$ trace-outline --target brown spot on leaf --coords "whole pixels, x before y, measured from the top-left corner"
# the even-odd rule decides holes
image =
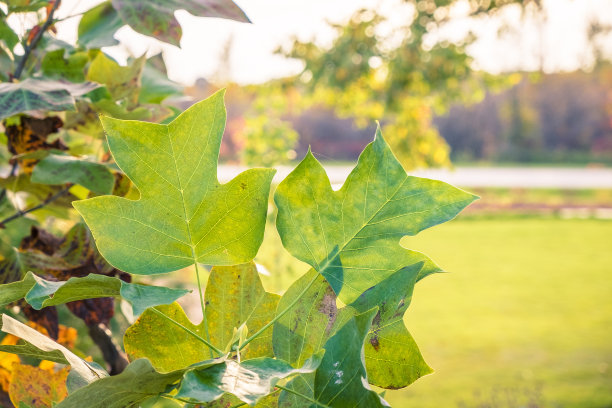
[[[328,320],[328,323],[325,330],[326,334],[330,333],[333,327],[337,317],[336,296],[331,287],[328,287],[320,303],[318,308],[319,312],[327,316]]]
[[[370,339],[369,341],[370,343],[376,351],[378,351],[380,346],[379,344],[378,337],[377,335],[373,335]]]

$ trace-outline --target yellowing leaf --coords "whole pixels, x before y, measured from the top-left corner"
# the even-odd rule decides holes
[[[23,364],[15,364],[13,367],[11,382],[9,388],[9,397],[15,406],[19,406],[21,402],[33,408],[47,408],[52,406],[52,404],[62,401],[68,394],[66,384],[67,377],[69,372],[69,367],[65,367],[57,372],[49,372],[48,370]]]

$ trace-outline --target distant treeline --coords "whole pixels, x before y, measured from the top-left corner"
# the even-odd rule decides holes
[[[601,163],[612,164],[612,66],[608,65],[591,72],[526,75],[518,85],[501,93],[488,94],[482,102],[468,106],[453,106],[446,114],[435,118],[434,123],[451,148],[451,159],[456,162],[484,161],[491,162],[523,162],[572,164]],[[300,135],[295,149],[298,158],[303,156],[310,146],[316,156],[329,160],[355,160],[366,144],[373,139],[376,123],[364,128],[357,127],[351,118],[338,118],[333,110],[323,107],[309,109],[294,116],[288,114],[284,117]],[[238,161],[243,141],[238,135],[239,130],[245,127],[246,112],[252,97],[240,88],[230,87],[228,94],[228,123],[220,157],[228,161]],[[189,92],[197,101],[212,93],[213,86],[203,82]]]
[[[435,118],[435,124],[452,149],[451,157],[456,161],[469,161],[473,160],[523,162],[612,162],[612,67],[607,66],[590,73],[578,72],[542,75],[537,78],[525,78],[520,84],[500,94],[489,94],[481,103],[471,106],[453,106],[445,116]]]

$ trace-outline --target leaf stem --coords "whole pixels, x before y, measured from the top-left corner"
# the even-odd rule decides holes
[[[293,394],[307,400],[308,401],[315,404],[320,407],[325,408],[330,408],[330,407],[317,401],[314,399],[298,392],[294,390],[287,388],[283,386],[276,385],[275,387],[277,388]]]
[[[205,311],[205,306],[200,278],[200,272],[197,260],[195,260],[195,254],[192,247],[192,252],[194,257],[194,261],[196,273],[198,289],[200,300],[203,319],[203,324],[207,341],[210,343],[210,339],[208,327],[207,319]],[[213,358],[212,350],[211,348],[210,353],[211,358]],[[220,353],[221,356],[224,353]]]
[[[220,355],[223,355],[224,353],[213,345],[208,341],[200,336],[196,333],[175,320],[168,316],[163,313],[154,307],[150,308],[160,316],[171,322],[185,331],[204,344],[211,349],[211,356],[213,350]]]
[[[275,316],[274,319],[265,325],[254,334],[246,339],[244,343],[240,346],[239,351],[246,347],[249,343],[260,335],[289,311],[290,311],[305,294],[307,292],[317,279],[319,275],[318,276],[318,272],[315,276],[307,285],[297,297],[293,300],[289,306]]]
[[[25,66],[26,62],[30,55],[33,49],[35,49],[44,34],[48,28],[52,25],[53,21],[53,16],[55,12],[58,8],[62,0],[55,0],[51,9],[49,12],[46,20],[39,31],[36,34],[30,43],[24,47],[24,53],[17,66],[13,75],[13,79],[19,79]]]
[[[9,222],[24,216],[25,215],[34,211],[42,208],[49,204],[58,199],[66,193],[67,193],[72,186],[73,185],[69,185],[52,196],[50,196],[42,202],[32,207],[22,211],[18,211],[12,215],[0,221],[0,228],[3,228],[5,224]]]

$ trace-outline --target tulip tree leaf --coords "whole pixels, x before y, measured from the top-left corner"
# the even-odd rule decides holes
[[[87,72],[87,79],[104,85],[114,101],[125,98],[129,101],[131,105],[135,105],[138,99],[139,87],[143,68],[146,61],[145,55],[129,62],[127,66],[122,66],[107,56],[102,52],[98,52],[96,56],[91,63]]]
[[[416,343],[408,331],[402,318],[411,301],[413,288],[421,268],[418,264],[400,270],[365,292],[354,302],[347,306],[343,312],[353,309],[354,313],[363,313],[374,307],[378,307],[378,311],[373,320],[365,342],[365,363],[370,384],[376,385],[383,388],[396,389],[405,387],[412,383],[422,376],[432,372],[431,368],[425,363]]]
[[[265,292],[254,264],[250,263],[229,267],[215,267],[211,270],[206,289],[206,311],[210,341],[221,350],[232,339],[234,330],[245,323],[250,333],[254,333],[274,318],[279,296]],[[148,358],[157,370],[166,372],[185,367],[210,357],[210,352],[206,346],[177,326],[152,311],[148,310],[125,332],[124,345],[130,359]],[[244,358],[264,357],[273,355],[270,339],[272,335],[271,327],[250,343],[241,353]],[[197,325],[193,324],[179,305],[175,303],[157,309],[202,337],[206,337],[206,330],[203,322]],[[150,337],[151,330],[166,333],[163,337]],[[176,350],[182,350],[177,355]]]
[[[226,392],[231,394],[250,405],[254,405],[261,399],[272,392],[276,383],[280,380],[298,374],[314,372],[320,364],[322,353],[318,353],[306,361],[302,367],[296,369],[284,361],[265,357],[248,360],[240,363],[230,359],[221,364],[204,369],[189,370],[185,375],[178,392],[177,397],[191,399],[204,402],[212,401],[220,397]]]
[[[306,396],[312,401],[318,401],[318,406],[327,407],[384,407],[389,406],[377,393],[370,389],[363,359],[363,344],[370,327],[370,323],[377,313],[377,307],[364,313],[350,316],[338,330],[324,344],[325,353],[318,369],[314,374],[299,375],[285,386],[296,393]],[[279,398],[279,407],[303,408],[316,406],[307,400],[293,393],[283,391]]]
[[[41,63],[41,68],[45,76],[50,77],[55,77],[64,78],[73,82],[80,82],[85,80],[84,68],[89,60],[89,57],[86,52],[78,52],[68,56],[68,58],[65,58],[65,51],[64,47],[59,49],[46,53]]]
[[[325,353],[314,378],[314,399],[323,404],[329,406],[355,407],[359,406],[370,407],[380,407],[389,406],[378,394],[369,388],[366,371],[362,357],[364,340],[370,327],[370,323],[378,310],[374,309],[353,317],[333,336],[325,344]]]
[[[336,322],[338,315],[338,309],[336,305],[336,296],[328,282],[319,274],[312,269],[292,284],[279,301],[278,311],[286,309],[307,286],[314,280],[306,292],[290,311],[276,321],[273,330],[273,344],[275,356],[294,365],[300,365],[308,358],[322,348],[325,342],[333,333],[336,327]]]
[[[98,163],[75,158],[70,156],[55,155],[51,154],[39,161],[32,173],[31,181],[35,183],[48,184],[60,184],[69,183],[79,184],[95,193],[102,194],[111,194],[115,180],[113,175],[105,165]]]
[[[399,270],[377,285],[364,292],[356,301],[341,309],[336,308],[336,297],[331,287],[324,278],[312,270],[299,279],[288,289],[279,302],[279,310],[286,308],[305,287],[314,279],[313,283],[299,302],[274,324],[273,344],[276,357],[283,359],[292,364],[298,364],[322,348],[328,339],[353,316],[377,306],[380,310],[374,318],[365,343],[365,361],[370,383],[385,388],[395,389],[404,387],[432,371],[424,361],[416,344],[403,322],[403,316],[411,301],[414,284],[423,266],[422,262]],[[283,400],[294,397],[283,396]]]
[[[25,403],[34,408],[47,408],[64,399],[67,395],[66,381],[68,376],[69,368],[65,367],[55,372],[50,372],[47,370],[23,364],[14,364],[12,367],[12,374],[8,392],[10,398],[14,405],[19,406],[20,403]]]
[[[0,83],[0,120],[21,113],[27,113],[37,111],[60,111],[75,110],[75,97],[81,96],[100,86],[91,82],[75,83],[67,83],[51,80],[42,80],[29,78],[25,80],[17,83]]]
[[[181,379],[186,369],[177,370],[167,373],[158,373],[147,359],[139,359],[129,364],[121,374],[104,378],[77,390],[73,392],[59,404],[54,407],[59,408],[121,408],[137,406],[142,402],[167,390]],[[197,366],[203,368],[223,363],[222,359],[201,362]]]
[[[339,191],[333,191],[329,180],[323,168],[310,152],[291,174],[279,184],[275,194],[275,200],[278,210],[277,227],[285,248],[300,260],[308,263],[327,279],[341,300],[346,303],[352,302],[364,291],[400,269],[427,259],[422,254],[407,250],[400,246],[399,241],[404,235],[414,235],[424,229],[449,220],[476,198],[472,195],[443,182],[422,178],[408,176],[389,148],[378,128],[375,140],[364,149],[357,164]],[[419,279],[436,270],[424,268]]]
[[[120,42],[114,38],[114,33],[124,25],[118,14],[109,1],[106,1],[90,9],[84,13],[79,23],[78,30],[78,44],[88,48],[99,48],[116,45]]]
[[[138,274],[153,274],[173,271],[192,265],[196,262],[215,265],[232,265],[247,262],[253,259],[262,241],[266,217],[270,184],[275,171],[270,169],[253,169],[245,171],[228,183],[221,185],[216,176],[218,154],[226,116],[222,91],[192,106],[168,125],[119,120],[103,117],[102,123],[107,135],[109,146],[117,164],[140,191],[140,199],[135,201],[113,196],[98,197],[73,203],[92,231],[99,251],[110,264],[126,272]]]
[[[154,2],[144,2],[137,0],[112,0],[112,4],[123,21],[128,24],[136,31],[145,35],[154,37],[162,41],[178,46],[182,35],[182,29],[174,15],[175,10],[185,10],[195,16],[208,17],[216,17],[234,20],[242,22],[250,22],[243,11],[231,0],[158,0]]]
[[[211,342],[218,346],[225,346],[232,338],[234,329],[246,323],[249,333],[253,334],[274,318],[278,301],[280,296],[265,292],[255,266],[253,262],[246,264],[228,267],[214,267],[211,271],[206,288],[206,312]],[[272,328],[269,328],[249,344],[242,358],[248,358],[272,356],[272,346],[271,342]]]
[[[103,370],[95,367],[80,358],[63,346],[55,342],[48,337],[31,328],[4,314],[2,316],[2,331],[11,334],[24,340],[30,344],[45,352],[52,353],[59,351],[64,357],[71,367],[71,374],[74,382],[80,385],[86,385],[109,375]]]
[[[144,312],[133,325],[126,330],[124,337],[124,346],[130,360],[134,360],[144,358],[148,359],[157,371],[165,373],[185,368],[200,361],[210,358],[210,352],[208,348],[184,330],[149,309]],[[205,338],[205,328],[203,323],[196,325],[191,322],[181,307],[176,303],[155,307],[162,313],[200,336]],[[151,336],[151,333],[163,333],[163,336]]]
[[[146,308],[171,303],[189,292],[188,290],[175,289],[128,283],[114,277],[96,274],[90,274],[85,277],[73,277],[65,281],[49,281],[28,272],[23,280],[5,285],[0,285],[0,307],[23,298],[35,309],[39,310],[45,307],[86,299],[121,296],[131,304],[135,315],[142,313]]]

